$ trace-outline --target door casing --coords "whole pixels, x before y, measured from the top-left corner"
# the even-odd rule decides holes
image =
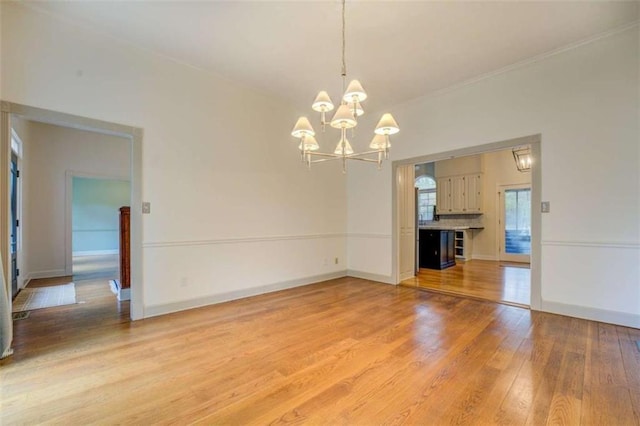
[[[479,154],[508,149],[519,146],[530,145],[533,161],[531,169],[531,203],[532,207],[531,226],[531,286],[530,309],[535,310],[541,310],[541,213],[540,208],[542,188],[542,176],[541,133],[527,136],[438,153],[419,156],[393,161],[391,177],[394,181],[391,186],[392,196],[392,245],[391,259],[392,263],[391,282],[395,284],[400,284],[399,232],[398,193],[395,183],[398,167],[409,164],[413,165],[438,161],[452,158]]]

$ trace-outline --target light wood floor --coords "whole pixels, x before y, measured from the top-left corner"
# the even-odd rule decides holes
[[[76,256],[72,256],[74,280],[87,280],[103,278],[112,279],[117,279],[119,276],[119,254],[113,254],[109,255]]]
[[[462,295],[492,301],[510,303],[527,307],[530,303],[530,270],[526,264],[511,264],[492,261],[473,260],[465,262],[459,262],[454,266],[443,270],[421,269],[419,274],[415,277],[402,282],[403,285],[427,289],[455,295]]]
[[[127,322],[128,304],[107,302],[108,288],[95,282],[78,283],[78,299],[87,303],[32,312],[30,319],[16,322],[15,356],[0,362],[0,424],[54,423],[59,424],[149,424],[156,423],[243,424],[295,423],[300,424],[504,424],[631,425],[640,423],[640,354],[634,342],[640,339],[640,330],[531,311],[517,307],[375,283],[359,279],[346,278],[135,322]]]

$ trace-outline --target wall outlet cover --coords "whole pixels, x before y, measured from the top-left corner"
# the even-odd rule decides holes
[[[150,202],[143,202],[142,205],[142,213],[145,214],[150,214],[151,209]]]
[[[550,202],[548,201],[545,201],[541,202],[541,212],[544,213],[549,213],[550,211]]]

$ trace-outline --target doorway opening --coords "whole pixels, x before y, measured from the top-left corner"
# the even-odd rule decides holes
[[[8,150],[10,130],[16,122],[29,122],[42,127],[50,126],[70,131],[80,131],[86,134],[106,136],[123,141],[126,157],[123,163],[125,172],[107,176],[121,178],[130,181],[129,198],[128,206],[141,205],[141,155],[142,129],[136,128],[8,102],[2,102],[2,143]],[[27,269],[32,269],[30,276],[21,273],[18,282],[18,288],[23,287],[38,279],[60,280],[74,275],[72,248],[71,215],[71,193],[65,190],[64,173],[58,188],[62,187],[62,195],[57,194],[53,197],[64,215],[65,210],[69,211],[66,222],[59,223],[54,231],[64,233],[64,244],[55,244],[53,248],[34,245],[34,252],[24,256],[23,262],[27,265],[33,261]],[[131,303],[126,315],[130,319],[140,319],[144,317],[141,272],[141,209],[131,209],[130,220],[130,251]],[[0,249],[7,265],[11,262],[11,229],[10,225],[11,206],[5,203],[0,215],[4,215],[7,225],[0,227]],[[46,249],[57,258],[61,258],[64,262],[48,263],[37,259]],[[89,164],[88,167],[70,167],[66,172],[78,172],[88,174],[97,173]],[[1,166],[9,176],[11,163],[5,154]],[[101,156],[100,152],[94,152],[93,164],[100,164]],[[50,158],[31,167],[32,171],[53,160]],[[8,267],[5,271],[5,282],[10,284],[10,275]],[[23,245],[17,232],[17,245],[18,253]],[[10,182],[6,181],[6,187],[2,189],[7,195],[10,191]],[[39,189],[36,184],[31,195],[38,196]],[[38,233],[37,229],[24,229],[32,235]],[[24,170],[24,175],[28,180],[29,170]],[[31,225],[39,222],[30,220]],[[16,210],[20,211],[20,201]],[[18,256],[18,266],[22,259]],[[30,153],[25,150],[25,157]],[[53,215],[53,208],[48,212]]]
[[[117,281],[120,276],[120,247],[121,243],[120,232],[120,208],[130,205],[130,181],[125,177],[113,177],[84,173],[68,172],[67,181],[67,191],[71,193],[71,207],[67,210],[71,215],[71,237],[67,237],[67,241],[71,241],[72,274],[75,280],[105,279],[111,281]],[[117,285],[112,285],[112,289],[118,296],[119,300],[124,300]]]
[[[540,212],[532,207],[540,203],[540,134],[444,153],[393,162],[393,171],[396,182],[392,190],[395,205],[393,221],[393,273],[397,283],[437,291],[537,309],[540,301]],[[518,170],[511,150],[524,146],[531,147],[531,170],[524,172]],[[407,223],[414,223],[415,244],[410,245],[401,238],[406,233],[401,227]],[[409,196],[409,191],[416,191],[414,208],[408,209],[412,203],[401,202]],[[409,258],[415,259],[415,274],[408,277],[410,269],[406,264]],[[422,189],[424,182],[436,182],[435,189],[430,185]],[[408,170],[416,174],[407,179]],[[404,179],[398,179],[402,172]]]
[[[19,290],[20,260],[22,259],[21,248],[21,232],[20,223],[22,210],[21,205],[22,198],[21,191],[21,185],[19,180],[22,154],[22,142],[17,133],[11,128],[11,144],[9,193],[10,199],[10,239],[9,243],[10,247],[11,292],[11,299],[15,298]]]

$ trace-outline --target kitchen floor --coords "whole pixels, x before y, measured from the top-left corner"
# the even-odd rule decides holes
[[[528,307],[530,303],[530,271],[529,264],[507,263],[495,261],[472,260],[465,262],[459,262],[454,266],[443,270],[421,269],[417,276],[403,281],[402,285],[422,288],[449,294],[460,295],[514,305]]]

